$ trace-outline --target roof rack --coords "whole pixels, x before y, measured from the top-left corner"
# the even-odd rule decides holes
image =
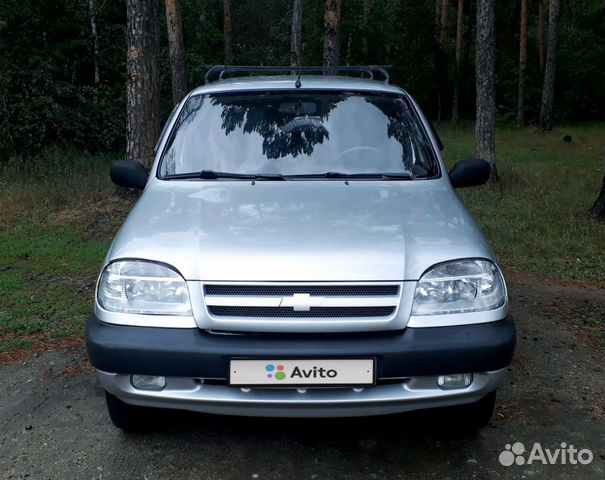
[[[223,79],[227,76],[245,76],[256,73],[287,73],[292,74],[293,72],[310,73],[317,73],[334,75],[340,72],[357,73],[365,75],[370,79],[374,79],[377,74],[386,83],[390,83],[390,76],[388,70],[392,66],[380,66],[376,65],[362,66],[304,66],[300,67],[292,66],[244,66],[236,65],[232,66],[224,65],[216,65],[208,68],[205,75],[205,83]]]

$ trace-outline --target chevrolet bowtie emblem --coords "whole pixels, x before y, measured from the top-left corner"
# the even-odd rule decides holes
[[[294,311],[309,311],[312,305],[311,298],[311,294],[295,294],[288,297],[283,297],[280,306],[283,307],[292,307]]]

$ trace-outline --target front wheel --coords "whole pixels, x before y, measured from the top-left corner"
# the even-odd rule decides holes
[[[447,408],[447,412],[454,420],[459,428],[468,432],[477,432],[488,425],[494,411],[496,396],[496,389],[474,403]]]
[[[151,409],[127,404],[108,392],[105,392],[107,408],[110,418],[114,426],[128,433],[139,433],[151,430],[152,420],[150,413]]]

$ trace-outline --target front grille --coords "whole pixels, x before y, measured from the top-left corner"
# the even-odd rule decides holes
[[[251,319],[264,318],[270,319],[309,318],[320,322],[335,318],[362,318],[375,319],[393,316],[399,304],[401,291],[401,284],[392,283],[388,284],[290,284],[277,283],[268,285],[250,284],[204,284],[204,300],[209,314],[216,319],[223,318]]]
[[[391,296],[398,295],[399,289],[399,285],[205,285],[205,291],[206,295],[249,296],[286,296],[296,294],[309,294],[313,296]]]
[[[359,317],[384,317],[392,315],[395,310],[395,306],[379,307],[313,307],[308,311],[296,311],[291,308],[283,307],[262,307],[240,306],[209,306],[208,309],[211,314],[216,316],[233,317],[252,317],[257,318],[261,317],[274,318],[336,318]]]

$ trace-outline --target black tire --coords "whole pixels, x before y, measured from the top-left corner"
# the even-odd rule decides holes
[[[496,391],[494,390],[476,402],[469,404],[448,408],[448,414],[452,416],[458,428],[464,431],[473,433],[485,428],[489,423],[494,411],[496,396]]]
[[[152,409],[127,404],[108,392],[105,392],[107,408],[111,420],[114,426],[128,433],[140,433],[149,431],[153,423],[151,420],[150,410]]]

